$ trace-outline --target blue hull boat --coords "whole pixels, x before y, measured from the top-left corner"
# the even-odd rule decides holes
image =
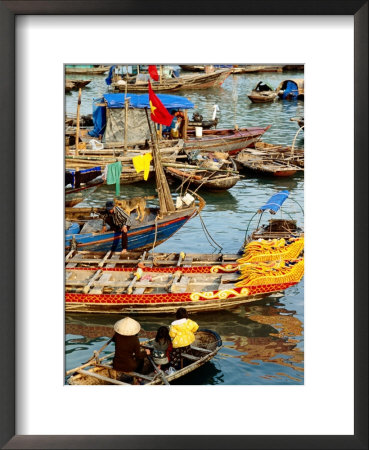
[[[133,224],[128,232],[128,243],[127,250],[142,250],[149,249],[160,244],[168,239],[175,233],[190,219],[196,215],[204,207],[205,203],[199,196],[200,201],[198,205],[194,204],[193,206],[175,211],[155,221],[158,213],[158,209],[150,209],[150,214],[143,223],[135,220],[136,215],[130,215],[133,220]],[[92,233],[79,233],[79,227],[77,227],[77,232],[73,233],[71,228],[66,232],[65,239],[65,244],[66,250],[76,249],[80,250],[101,251],[121,251],[121,233],[112,231]],[[91,215],[92,208],[66,208],[66,216],[67,220],[71,220],[73,224],[77,223],[82,224],[87,221],[81,218],[85,209],[85,217],[91,219]],[[75,212],[77,217],[73,219],[73,209]]]

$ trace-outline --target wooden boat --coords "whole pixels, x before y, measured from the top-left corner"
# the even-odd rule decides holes
[[[122,255],[109,252],[105,253],[78,252],[70,251],[66,258],[65,308],[67,312],[110,313],[150,314],[173,313],[181,306],[192,312],[214,311],[231,308],[245,303],[254,302],[286,289],[299,282],[303,274],[303,262],[299,261],[292,262],[282,275],[266,278],[264,273],[248,285],[236,286],[240,276],[238,260],[239,255],[172,255],[156,254],[146,261],[145,254],[129,253]],[[244,267],[254,270],[258,267],[251,264]]]
[[[198,198],[189,206],[184,205],[182,208],[175,209],[165,214],[161,214],[159,208],[145,208],[146,213],[143,221],[137,220],[137,212],[131,214],[132,225],[128,232],[128,250],[132,250],[139,249],[143,250],[159,245],[168,239],[175,233],[190,219],[196,215],[205,205],[205,201],[199,196],[195,196]],[[117,251],[121,250],[121,233],[117,233],[113,231],[78,233],[66,234],[65,239],[65,247],[70,248],[111,251]],[[94,219],[100,220],[106,208],[75,208],[65,208],[65,216],[66,220],[78,224],[80,228],[87,222]]]
[[[255,86],[255,87],[249,95],[248,93],[248,98],[254,103],[261,103],[272,102],[277,98],[277,94],[270,86],[265,83],[261,81]]]
[[[237,172],[229,172],[225,174],[224,172],[210,172],[203,169],[186,169],[181,170],[173,167],[167,167],[166,172],[174,178],[182,182],[182,183],[186,180],[188,181],[188,185],[195,186],[204,190],[215,191],[221,191],[230,189],[239,181],[240,177]]]
[[[303,171],[303,168],[289,162],[284,162],[273,158],[263,152],[251,149],[246,150],[237,155],[237,160],[238,164],[249,171],[259,175],[268,175],[282,177],[294,176],[298,171]]]
[[[65,86],[65,93],[71,92],[73,90],[74,86],[74,84],[72,82],[66,81]]]
[[[165,78],[160,82],[152,81],[151,85],[153,90],[159,92],[172,92],[185,89],[206,89],[222,85],[225,80],[231,73],[231,69],[220,69],[208,74],[190,75],[186,75],[176,78]],[[136,82],[136,77],[132,77],[128,82],[127,90],[131,93],[139,92],[148,93],[148,82]],[[126,81],[120,80],[112,83],[112,87],[115,92],[125,92],[126,88]]]
[[[193,150],[216,152],[225,152],[232,156],[235,155],[245,148],[249,147],[259,140],[261,137],[272,125],[265,127],[253,127],[234,129],[225,129],[203,130],[202,137],[195,137],[195,130],[188,130],[188,137],[184,141],[184,149],[186,153]]]
[[[232,70],[232,74],[233,73],[234,67],[235,66],[223,64],[210,64],[208,65],[180,65],[181,69],[185,71],[198,72],[203,72],[209,70],[211,71],[215,69],[222,69],[227,68]]]
[[[254,148],[247,148],[238,154],[235,160],[239,168],[245,169],[259,175],[268,175],[282,177],[292,176],[299,172],[304,171],[304,150],[270,144],[262,142],[259,142],[254,145]]]
[[[111,145],[104,143],[104,148],[95,150],[91,148],[87,148],[79,149],[77,155],[75,148],[71,146],[66,147],[65,165],[66,169],[72,170],[81,169],[87,169],[92,168],[97,165],[101,167],[101,171],[104,172],[105,167],[109,164],[120,161],[122,165],[122,170],[120,180],[120,184],[133,184],[139,182],[144,181],[144,172],[137,172],[133,164],[133,157],[148,153],[152,153],[152,148],[141,150],[133,149],[131,146],[125,151],[123,146],[112,144]],[[170,162],[174,162],[178,157],[179,152],[183,149],[183,141],[165,141],[161,143],[159,151],[163,163]],[[153,163],[150,167],[149,178],[155,174]]]
[[[72,84],[72,90],[78,90],[79,88],[83,88],[88,85],[91,81],[92,80],[82,80],[66,79],[66,86],[68,83],[68,85]]]
[[[205,69],[205,65],[180,65],[181,69],[185,71],[187,71],[196,72],[194,71],[203,72]]]
[[[182,355],[182,360],[181,369],[169,374],[159,373],[146,358],[142,373],[132,372],[128,373],[116,372],[112,367],[112,359],[115,353],[111,353],[101,358],[95,355],[89,362],[66,372],[67,376],[71,375],[67,382],[71,385],[126,385],[137,384],[137,379],[142,380],[141,383],[148,385],[168,384],[176,379],[180,378],[204,365],[212,359],[222,347],[222,341],[220,336],[215,331],[202,329],[200,328],[195,336],[196,338],[194,342],[191,346],[190,352]],[[141,343],[142,347],[152,350],[152,339]]]
[[[304,98],[304,79],[289,79],[281,82],[277,88],[276,91],[280,99],[293,100],[298,100],[296,99],[303,100]]]
[[[272,196],[265,205],[262,206],[251,218],[247,227],[246,234],[246,243],[254,240],[263,239],[278,239],[285,238],[283,239],[299,238],[304,236],[303,229],[297,226],[297,221],[292,219],[287,219],[283,218],[277,219],[270,219],[267,224],[260,225],[264,212],[268,211],[274,215],[279,211],[285,201],[289,196],[289,191],[284,190]],[[257,227],[252,233],[248,235],[249,228],[252,221],[257,214],[260,214]]]
[[[65,68],[65,73],[68,74],[84,74],[99,75],[104,74],[109,71],[110,66],[106,66],[102,65],[95,66],[87,65],[83,66],[66,65]]]
[[[283,70],[282,66],[273,65],[245,65],[241,66],[238,66],[235,71],[234,73],[253,73],[272,72],[282,72]]]
[[[164,164],[166,168],[166,172],[175,179],[188,186],[194,186],[198,189],[213,191],[221,191],[230,189],[239,181],[240,177],[235,164],[232,159],[229,161],[227,160],[223,160],[217,163],[211,159],[206,159],[198,162],[194,165],[177,164],[171,165],[171,163]]]
[[[300,128],[304,127],[304,117],[294,117],[296,118],[291,118],[290,121],[293,121],[297,123]]]
[[[284,238],[288,239],[292,237],[299,237],[303,236],[304,232],[301,228],[297,226],[297,221],[289,219],[270,219],[267,224],[265,224],[260,227],[252,233],[251,238],[252,240],[263,239],[279,239]]]
[[[292,146],[286,146],[275,144],[268,143],[259,141],[252,146],[257,150],[261,151],[265,151],[270,157],[284,162],[293,164],[298,166],[304,168],[304,148],[295,148]]]

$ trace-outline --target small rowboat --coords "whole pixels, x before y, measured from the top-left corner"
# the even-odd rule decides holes
[[[283,177],[292,176],[299,172],[304,172],[304,149],[293,149],[290,147],[286,147],[279,145],[270,144],[262,142],[259,142],[254,144],[254,148],[248,148],[239,153],[235,159],[237,166],[257,174],[262,175]]]
[[[182,354],[182,362],[181,369],[167,375],[159,371],[150,364],[149,360],[145,359],[144,368],[141,373],[133,372],[126,373],[117,371],[113,369],[111,361],[115,353],[109,354],[101,358],[95,357],[89,362],[71,370],[67,371],[66,376],[72,375],[67,381],[69,385],[128,385],[137,384],[137,379],[140,378],[142,384],[151,385],[168,384],[176,379],[180,378],[204,365],[212,359],[222,347],[222,340],[218,333],[211,330],[199,329],[194,342],[191,346],[190,352]],[[145,348],[152,349],[151,341],[140,343]]]
[[[175,180],[179,181],[183,184],[188,183],[188,186],[195,186],[199,189],[205,189],[211,191],[222,191],[230,189],[239,181],[240,177],[235,162],[231,158],[228,160],[221,158],[222,154],[220,154],[219,159],[212,157],[204,157],[200,153],[201,159],[195,160],[196,164],[174,164],[168,163],[164,164],[167,173],[172,176]],[[192,161],[189,156],[190,163]]]
[[[303,275],[303,264],[292,262],[288,270],[281,276],[276,276],[268,281],[263,278],[259,283],[257,279],[250,285],[236,286],[240,274],[237,259],[241,255],[177,255],[173,262],[173,254],[166,255],[161,254],[145,262],[145,254],[138,258],[137,253],[121,255],[108,252],[107,254],[85,253],[70,251],[66,259],[65,312],[94,313],[125,313],[146,314],[173,313],[181,306],[192,312],[204,312],[221,310],[256,301],[286,289],[298,283]]]
[[[91,81],[92,80],[83,80],[75,79],[77,80],[70,79],[66,79],[66,85],[70,85],[72,86],[71,89],[74,90],[78,90],[79,88],[83,88],[88,85]]]
[[[190,186],[194,186],[211,191],[223,191],[232,188],[240,179],[238,172],[210,172],[200,168],[182,170],[172,167],[167,167],[166,170],[172,177],[182,182],[187,181]]]
[[[299,166],[290,163],[275,159],[273,159],[269,156],[264,154],[264,152],[254,151],[256,150],[251,150],[238,155],[237,161],[243,168],[260,175],[274,176],[279,177],[286,177],[295,175],[299,171],[305,170]]]
[[[276,92],[267,84],[261,81],[255,86],[255,87],[249,95],[248,93],[248,98],[254,103],[260,103],[273,102],[277,97],[277,92]]]
[[[283,218],[279,219],[270,219],[267,224],[260,225],[261,220],[264,212],[269,211],[272,215],[276,214],[289,195],[289,191],[285,190],[271,196],[271,197],[265,205],[262,206],[250,219],[246,232],[247,237],[245,242],[261,239],[278,239],[285,238],[283,239],[299,238],[304,236],[304,232],[303,229],[297,226],[297,221],[292,219],[287,219]],[[257,214],[260,214],[257,228],[249,235],[247,235],[251,222]]]

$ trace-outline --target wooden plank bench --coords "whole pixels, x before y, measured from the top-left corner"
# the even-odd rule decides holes
[[[170,290],[173,293],[184,293],[186,290],[190,280],[189,277],[183,275],[179,281],[180,282],[173,283]]]

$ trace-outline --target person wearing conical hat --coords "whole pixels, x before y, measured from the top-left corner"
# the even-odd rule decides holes
[[[139,323],[130,317],[126,317],[115,323],[114,328],[115,333],[112,339],[115,343],[115,355],[113,361],[113,368],[118,371],[123,372],[139,372],[142,370],[145,356],[151,352],[141,348],[138,336],[141,327]]]

